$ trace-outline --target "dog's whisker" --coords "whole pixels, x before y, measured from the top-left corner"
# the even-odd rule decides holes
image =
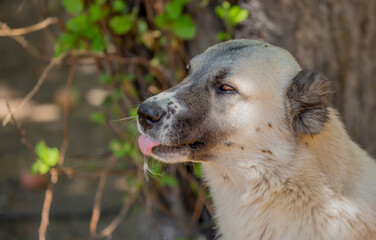
[[[153,171],[153,170],[149,168],[149,159],[151,159],[145,156],[144,157],[144,166],[143,164],[144,175],[147,175],[148,176],[147,178],[149,177],[148,174],[149,172],[152,175],[159,176],[163,176],[163,174],[157,173]]]
[[[132,144],[134,142],[134,138],[138,135],[140,134],[136,131],[135,131],[131,139]]]
[[[148,92],[146,93],[145,94],[145,99],[143,100],[145,100],[153,96],[153,94]]]
[[[114,122],[118,122],[128,120],[133,120],[137,118],[137,116],[130,116],[128,117],[121,118],[119,119],[111,119],[110,121]]]
[[[149,169],[147,156],[144,155],[144,161],[143,166],[144,176],[147,182],[150,180],[148,173]]]
[[[132,120],[127,122],[126,122],[123,124],[119,126],[119,127],[123,129],[124,128],[128,126],[132,127],[132,130],[137,130],[137,122]]]

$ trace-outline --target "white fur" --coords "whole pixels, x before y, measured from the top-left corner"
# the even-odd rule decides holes
[[[376,169],[374,161],[354,143],[350,140],[332,109],[331,120],[326,125],[325,129],[320,135],[312,137],[306,135],[300,139],[286,164],[280,163],[276,160],[268,160],[261,156],[254,156],[246,157],[242,154],[223,160],[220,164],[213,162],[204,163],[205,177],[211,190],[216,208],[216,217],[223,239],[376,239],[375,210],[376,204],[375,177]]]
[[[236,239],[240,240],[261,239],[376,239],[376,165],[373,159],[350,139],[334,109],[329,108],[329,120],[320,134],[313,136],[302,136],[296,139],[291,132],[286,121],[286,111],[283,103],[287,85],[300,69],[290,54],[278,48],[270,46],[271,51],[266,53],[255,49],[254,54],[238,66],[239,72],[232,81],[249,96],[251,100],[235,103],[232,113],[221,116],[226,124],[232,123],[236,128],[229,140],[235,143],[226,150],[215,149],[220,152],[214,161],[203,161],[205,177],[213,196],[218,226],[223,239]],[[265,61],[270,60],[269,56],[276,58],[266,66]]]

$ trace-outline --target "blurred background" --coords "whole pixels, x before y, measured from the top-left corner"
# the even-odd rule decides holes
[[[200,53],[213,44],[231,39],[244,38],[263,40],[287,49],[295,56],[303,68],[323,73],[332,81],[335,92],[332,103],[338,110],[352,138],[375,157],[376,151],[376,2],[372,0],[282,0],[211,1],[207,0],[32,0],[0,1],[0,119],[2,123],[0,130],[0,239],[215,239],[215,232],[209,193],[200,180],[201,169],[199,164],[164,165],[141,155],[137,146],[136,109],[141,101],[174,85],[184,78],[186,65],[190,58]]]

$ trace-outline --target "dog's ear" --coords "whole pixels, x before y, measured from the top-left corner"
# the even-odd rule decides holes
[[[313,135],[318,134],[322,129],[325,123],[328,119],[328,107],[330,103],[332,93],[330,83],[327,78],[319,74],[309,71],[303,70],[295,76],[287,90],[287,113],[291,128],[296,135],[300,135],[304,134]]]

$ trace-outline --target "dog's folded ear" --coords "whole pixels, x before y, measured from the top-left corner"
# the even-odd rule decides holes
[[[331,85],[327,78],[319,74],[309,71],[303,70],[295,76],[287,90],[287,113],[291,128],[296,135],[300,135],[304,134],[313,135],[318,134],[322,129],[325,123],[328,119],[328,107],[330,104],[332,91],[331,89]]]

